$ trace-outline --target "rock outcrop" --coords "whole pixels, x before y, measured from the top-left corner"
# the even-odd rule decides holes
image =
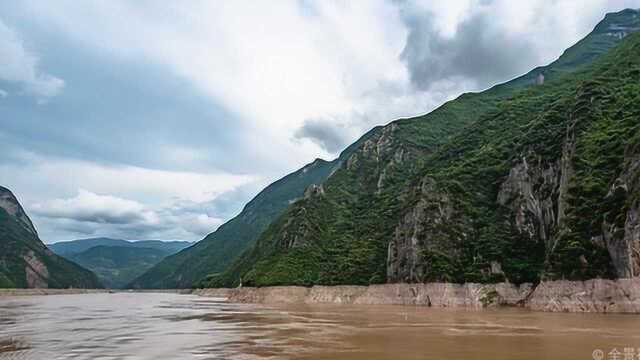
[[[609,216],[602,225],[603,233],[602,237],[610,255],[618,276],[622,278],[630,278],[640,275],[640,153],[640,146],[629,148],[628,153],[635,153],[634,155],[628,154],[624,164],[624,170],[614,182],[607,196],[607,200],[616,205],[624,208],[614,216]]]
[[[560,281],[544,282],[538,285],[526,301],[526,307],[533,310],[559,312],[589,312],[612,313],[640,313],[640,278],[610,280],[596,279],[578,282],[566,281]]]
[[[433,179],[425,176],[419,184],[418,200],[411,210],[405,214],[400,223],[395,229],[393,237],[388,246],[387,267],[387,281],[392,282],[423,282],[438,276],[438,274],[428,274],[433,268],[434,256],[443,255],[449,258],[459,258],[461,244],[468,235],[463,230],[472,228],[466,221],[464,214],[457,209],[451,195],[446,190],[439,188]],[[443,277],[438,280],[448,280]]]

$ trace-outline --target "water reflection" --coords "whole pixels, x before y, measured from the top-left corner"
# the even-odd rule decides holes
[[[270,307],[227,303],[221,300],[174,294],[118,293],[110,294],[59,295],[0,299],[0,359],[261,359],[265,358],[354,359],[444,359],[448,358],[503,359],[534,359],[543,358],[590,359],[592,350],[631,347],[640,348],[639,318],[635,316],[532,313],[518,310],[482,311],[440,310],[422,307],[329,305]]]

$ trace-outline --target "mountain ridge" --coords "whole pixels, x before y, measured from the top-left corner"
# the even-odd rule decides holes
[[[536,215],[536,206],[551,211],[546,202],[557,203],[558,191],[565,195],[581,185],[567,184],[572,178],[569,162],[577,159],[567,138],[578,136],[553,125],[553,121],[571,127],[557,102],[561,99],[568,108],[591,108],[590,104],[579,102],[592,96],[593,89],[580,87],[580,82],[599,77],[599,72],[612,74],[615,78],[602,80],[592,87],[608,93],[608,87],[629,86],[621,76],[627,65],[634,69],[634,46],[627,45],[617,52],[615,44],[636,42],[637,35],[628,35],[629,24],[638,24],[638,10],[626,10],[610,14],[586,37],[570,48],[557,60],[515,79],[482,92],[464,94],[424,116],[391,122],[368,140],[324,183],[316,195],[296,202],[263,233],[254,247],[248,250],[223,273],[210,276],[203,286],[235,286],[241,279],[248,285],[374,284],[389,281],[495,281],[509,277],[515,282],[539,279],[544,267],[551,277],[611,276],[611,268],[596,269],[606,261],[604,246],[594,245],[598,240],[563,239],[564,231],[572,231],[572,227],[553,225],[541,232],[539,222],[563,222],[576,207],[565,202],[556,210],[564,215],[549,220]],[[537,204],[529,209],[525,200],[509,192],[508,183],[514,191],[529,191],[531,177],[552,183],[552,198],[533,192]],[[512,153],[515,149],[556,159],[560,152],[566,161],[555,163],[538,162],[534,174],[529,174],[528,161],[518,165]],[[528,135],[543,143],[545,133],[558,142],[568,144],[565,150],[550,146],[556,153],[535,147]],[[627,122],[603,124],[599,119],[584,120],[611,131],[631,126]],[[532,231],[544,238],[532,236],[510,248],[508,244]],[[616,147],[616,161],[620,162],[623,144],[612,142]],[[600,61],[599,69],[582,70],[595,60]],[[463,169],[470,166],[476,180],[471,182]],[[540,114],[547,122],[537,123],[529,114]],[[609,49],[621,55],[628,64],[614,58]],[[512,140],[513,144],[499,143],[500,135]],[[636,108],[624,98],[618,97],[632,111]],[[579,129],[597,137],[597,129]],[[533,81],[542,71],[546,78],[540,82]],[[544,167],[552,167],[555,175],[546,175]],[[494,154],[500,162],[492,162],[486,154]],[[586,226],[574,218],[575,229]],[[549,249],[548,236],[554,237],[554,244]],[[611,28],[621,20],[628,25]],[[558,100],[548,96],[545,91],[558,95]],[[579,146],[580,156],[590,156]],[[550,262],[565,268],[554,270]],[[627,79],[634,79],[635,73],[629,71]],[[596,143],[596,151],[601,151],[603,144]],[[568,248],[554,252],[556,245]],[[519,207],[508,208],[516,200]],[[475,140],[476,149],[467,145]],[[600,60],[603,53],[608,55],[607,60]],[[506,131],[499,126],[514,126]],[[517,177],[524,172],[526,181]],[[522,135],[513,129],[528,131]],[[597,111],[611,111],[606,106]],[[511,218],[513,211],[521,216]]]
[[[96,246],[116,246],[129,247],[148,248],[165,250],[170,253],[174,253],[194,244],[192,242],[184,241],[143,240],[128,240],[103,237],[99,237],[97,238],[91,238],[66,241],[59,241],[54,243],[46,244],[50,249],[57,254],[62,256],[69,254],[82,252]]]

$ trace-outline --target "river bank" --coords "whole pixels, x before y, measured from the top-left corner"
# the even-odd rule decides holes
[[[0,289],[0,297],[19,296],[32,296],[55,295],[89,294],[104,293],[134,292],[137,293],[167,293],[188,294],[192,293],[191,289],[137,289],[133,290],[123,289],[80,289],[76,288],[70,289],[35,288],[30,288],[28,289]]]
[[[105,293],[109,292],[109,290],[103,289],[61,289],[39,288],[30,288],[28,289],[0,289],[0,297],[11,296],[27,296],[50,295],[80,294]]]
[[[518,286],[509,283],[487,284],[470,283],[466,284],[438,283],[414,284],[390,284],[363,286],[315,286],[311,287],[289,286],[281,286],[256,288],[248,287],[232,289],[195,289],[192,294],[210,297],[225,297],[231,302],[269,304],[319,304],[323,303],[379,305],[414,305],[431,307],[481,309],[507,306],[524,308],[537,311],[560,312],[630,313],[640,314],[640,278],[611,280],[596,279],[584,281],[546,281],[537,285],[525,284]]]

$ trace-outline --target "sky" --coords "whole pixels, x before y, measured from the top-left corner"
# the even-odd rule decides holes
[[[607,12],[640,7],[640,0],[595,0],[555,1],[551,0],[359,1],[119,1],[0,1],[0,184],[11,189],[20,200],[46,243],[101,236],[129,239],[198,240],[241,211],[243,205],[268,184],[318,158],[331,159],[370,128],[401,118],[423,114],[465,92],[483,90],[553,61],[567,48],[590,32]]]

